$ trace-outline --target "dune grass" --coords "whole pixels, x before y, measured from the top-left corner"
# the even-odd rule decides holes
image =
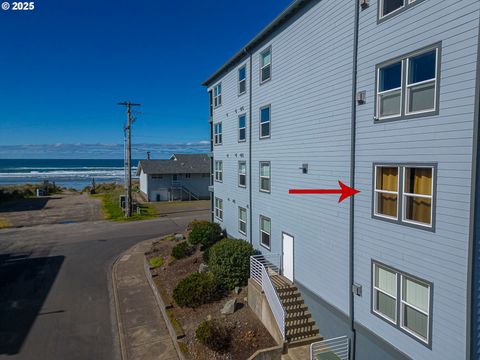
[[[123,210],[119,205],[119,200],[120,196],[123,192],[122,186],[118,186],[114,187],[104,188],[102,192],[90,196],[103,200],[102,201],[104,218],[108,220],[117,221],[135,221],[152,219],[157,217],[157,213],[156,209],[152,206],[148,204],[137,204],[140,209],[140,213],[135,213],[129,218],[125,218]]]

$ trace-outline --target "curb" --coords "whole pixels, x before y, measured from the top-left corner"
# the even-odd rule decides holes
[[[144,263],[144,267],[145,275],[153,293],[161,313],[166,325],[172,341],[178,356],[180,360],[187,360],[187,359],[181,350],[178,344],[177,337],[176,333],[174,329],[166,312],[166,307],[151,276],[149,266],[145,257]]]
[[[118,295],[117,290],[117,286],[116,271],[117,265],[120,260],[128,250],[118,256],[115,260],[112,266],[112,283],[115,307],[115,311],[117,319],[116,323],[118,328],[118,337],[120,344],[120,352],[122,360],[127,360],[127,354],[125,340],[122,323],[120,315]]]

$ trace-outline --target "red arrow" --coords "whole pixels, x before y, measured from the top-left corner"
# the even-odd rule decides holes
[[[341,202],[347,198],[356,194],[360,192],[360,191],[350,187],[346,185],[340,181],[338,181],[340,189],[290,189],[288,194],[341,194],[338,202]]]

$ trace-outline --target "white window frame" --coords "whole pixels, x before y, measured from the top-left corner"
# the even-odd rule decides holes
[[[410,336],[424,345],[431,347],[432,315],[432,295],[433,283],[419,278],[403,271],[394,268],[372,259],[372,264],[371,309],[372,313],[404,333]],[[382,268],[396,275],[396,293],[395,298],[396,302],[395,321],[375,310],[376,306],[376,291],[379,291],[393,298],[391,295],[379,289],[375,286],[375,281],[376,267]],[[428,291],[427,307],[428,311],[426,312],[403,300],[403,282],[405,278],[421,284],[427,287]],[[407,327],[403,325],[404,319],[404,307],[407,306],[427,316],[427,337],[425,338]]]
[[[247,118],[246,114],[240,114],[238,117],[238,142],[246,142],[246,138],[247,136],[246,132],[247,124]],[[240,127],[240,118],[243,117],[245,118],[245,123],[244,127]],[[243,139],[240,138],[240,136],[241,130],[245,130],[245,138]]]
[[[223,141],[223,127],[222,122],[218,122],[214,124],[214,145],[222,145]]]
[[[386,120],[404,119],[419,116],[437,115],[439,112],[439,93],[441,57],[441,43],[437,43],[418,50],[376,65],[375,108],[375,113],[374,120],[379,122]],[[435,78],[415,83],[409,84],[409,69],[410,59],[433,51],[435,51]],[[409,94],[412,88],[431,83],[434,83],[434,100],[433,98],[434,107],[430,109],[409,112]],[[384,68],[397,63],[401,63],[401,82],[400,87],[380,92],[380,71]],[[381,102],[380,101],[381,95],[400,91],[400,110],[399,114],[385,116],[381,116],[380,111]]]
[[[246,161],[241,160],[243,161],[238,161],[238,186],[242,188],[246,188],[247,186],[247,165]],[[243,164],[245,165],[245,171],[243,174],[240,171],[240,165]],[[240,180],[242,175],[245,177],[245,184],[243,185],[241,184],[241,180]]]
[[[425,166],[417,165],[419,166],[411,165],[402,166],[403,170],[402,179],[402,222],[412,224],[429,228],[432,228],[433,224],[434,195],[435,171],[435,167],[431,166]],[[427,168],[432,170],[431,187],[431,194],[429,195],[408,193],[405,191],[406,177],[406,168]],[[430,208],[430,224],[428,224],[412,220],[406,219],[406,197],[414,197],[430,199],[431,203]]]
[[[221,221],[223,221],[223,199],[217,198],[219,197],[215,197],[215,218]]]
[[[430,311],[426,312],[413,305],[409,304],[407,301],[403,300],[403,282],[405,278],[409,279],[412,281],[417,282],[427,287],[427,309],[431,310],[430,309],[430,296],[431,288],[430,284],[410,276],[401,273],[400,284],[400,321],[399,323],[401,328],[413,336],[417,338],[423,342],[428,344],[430,336]],[[427,316],[427,334],[426,338],[415,332],[404,325],[404,308],[405,306],[409,307]]]
[[[238,69],[238,96],[240,96],[246,93],[247,91],[247,69],[246,64],[245,64]],[[240,72],[243,68],[245,71],[245,77],[244,79],[240,79]],[[241,88],[241,83],[244,82],[245,84],[245,89],[242,93]]]
[[[384,5],[385,0],[379,0],[379,20],[380,20],[393,16],[404,9],[408,7],[416,2],[416,0],[403,0],[403,5],[398,8],[395,10],[385,15],[383,15]]]
[[[438,78],[439,77],[438,70],[439,52],[439,48],[437,47],[430,50],[418,52],[409,56],[404,60],[406,64],[406,70],[405,93],[405,116],[414,115],[426,113],[430,113],[436,111],[437,107]],[[423,54],[430,52],[431,51],[435,51],[435,75],[433,79],[425,80],[420,82],[409,84],[409,75],[410,59]],[[410,98],[409,93],[413,87],[434,83],[434,104],[433,109],[429,109],[418,111],[409,112],[409,100]]]
[[[269,251],[271,248],[271,219],[265,216],[261,215],[260,216],[260,222],[259,226],[260,232],[260,245],[268,249]],[[264,231],[262,228],[262,221],[263,219],[268,220],[268,221],[270,224],[270,232]],[[262,235],[263,233],[268,235],[269,240],[269,244],[267,245],[263,243],[263,237]]]
[[[270,104],[261,107],[259,113],[259,138],[262,139],[267,139],[271,137],[271,123],[272,113],[271,106]],[[262,111],[268,108],[269,110],[269,120],[264,122],[262,122]],[[262,124],[268,124],[269,132],[268,130],[268,135],[262,135]]]
[[[247,235],[247,212],[246,208],[240,207],[238,208],[238,213],[239,227],[238,229],[239,233],[244,234],[242,235]],[[245,213],[246,220],[242,220],[241,217],[241,212],[244,211]],[[245,233],[241,228],[241,224],[244,224],[245,226]]]
[[[271,46],[269,46],[260,53],[260,62],[259,66],[260,70],[260,85],[261,85],[271,80],[272,76],[272,50]],[[263,69],[267,67],[270,67],[270,74],[268,78],[264,80],[262,79]],[[270,53],[270,60],[268,64],[264,65],[262,65],[264,56],[266,53]]]
[[[259,164],[259,180],[260,178],[259,184],[259,188],[260,192],[269,193],[271,192],[271,162],[269,161],[260,161]],[[262,164],[268,164],[269,170],[269,176],[262,176]],[[263,189],[262,186],[262,179],[268,179],[269,185],[269,189],[267,190]]]
[[[218,182],[223,182],[223,161],[221,160],[215,160],[214,166],[215,166],[214,172],[215,176],[215,181]],[[218,165],[220,166],[217,166]]]
[[[392,165],[384,165],[380,164],[375,166],[374,177],[374,215],[378,217],[397,220],[399,215],[400,191],[400,179],[401,175],[400,170],[400,166]],[[377,189],[377,172],[378,168],[383,168],[381,167],[397,168],[397,192],[385,190],[381,190]],[[397,195],[397,216],[395,217],[379,213],[377,208],[378,204],[378,194],[383,194]]]
[[[376,104],[376,112],[378,120],[383,120],[388,119],[397,118],[402,116],[402,106],[404,93],[403,89],[404,67],[404,62],[401,58],[400,60],[396,61],[383,65],[377,69],[377,86],[376,91],[377,89]],[[380,73],[381,69],[385,68],[392,65],[397,63],[401,63],[400,87],[383,91],[380,91]],[[381,99],[382,95],[387,95],[391,93],[397,92],[400,91],[400,104],[398,110],[399,110],[398,114],[391,115],[385,116],[381,116]]]
[[[222,84],[221,82],[214,86],[213,99],[214,104],[214,108],[217,108],[221,106],[222,104]]]
[[[380,265],[374,262],[373,276],[374,276],[372,285],[373,293],[372,299],[373,303],[373,307],[372,308],[374,313],[378,315],[387,321],[392,322],[390,323],[397,324],[398,295],[398,273],[395,271],[385,266]],[[381,268],[391,273],[395,273],[395,295],[390,294],[383,290],[379,288],[375,285],[376,281],[376,269],[377,267]],[[377,310],[376,311],[377,305],[377,299],[376,292],[380,292],[385,295],[395,300],[395,319],[392,319]]]

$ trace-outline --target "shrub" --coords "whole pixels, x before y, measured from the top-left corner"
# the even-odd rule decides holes
[[[209,263],[209,256],[211,247],[209,248],[204,249],[204,251],[202,255],[203,262],[207,264]]]
[[[181,259],[186,257],[192,255],[194,251],[194,249],[187,241],[183,241],[173,247],[171,253],[172,256],[177,259]]]
[[[154,257],[149,260],[149,265],[154,268],[156,268],[162,266],[164,263],[164,259],[160,257]]]
[[[223,295],[219,284],[211,273],[193,273],[180,281],[173,292],[173,297],[176,303],[181,307],[188,307],[195,308],[203,304],[218,300]]]
[[[215,320],[209,320],[207,321],[202,321],[196,330],[195,334],[198,341],[213,350],[220,352],[226,351],[229,347],[231,338],[227,330],[219,321]]]
[[[209,250],[209,266],[211,271],[225,289],[231,290],[237,286],[243,286],[247,283],[249,275],[249,257],[254,254],[254,250],[252,246],[243,240],[233,239],[225,239],[212,246]]]
[[[208,221],[194,221],[188,226],[191,230],[190,235],[189,233],[188,241],[193,245],[201,244],[203,249],[205,249],[209,247],[218,241],[222,238],[222,231],[220,226],[216,223],[212,223]]]

